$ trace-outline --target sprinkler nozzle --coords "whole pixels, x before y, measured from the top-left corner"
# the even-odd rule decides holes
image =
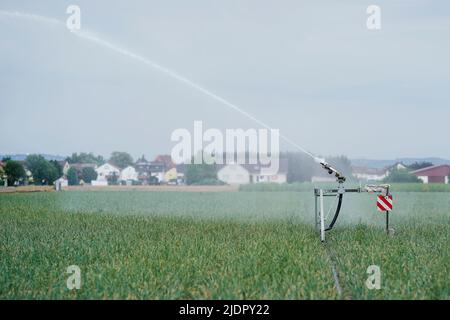
[[[346,181],[346,178],[338,171],[329,165],[327,162],[324,161],[320,162],[320,163],[325,170],[327,170],[330,175],[335,174],[335,176],[340,184]]]

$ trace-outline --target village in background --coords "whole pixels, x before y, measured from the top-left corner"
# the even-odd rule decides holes
[[[309,158],[299,153],[284,152],[280,154],[279,169],[277,173],[267,173],[263,164],[242,164],[230,163],[207,165],[209,164],[175,164],[172,160],[170,155],[159,155],[150,161],[143,156],[135,160],[127,152],[113,152],[108,160],[90,153],[73,153],[70,157],[62,157],[47,155],[2,155],[0,163],[0,188],[14,187],[26,185],[54,185],[57,189],[64,187],[89,185],[93,187],[100,186],[122,185],[126,186],[153,185],[238,185],[268,183],[281,184],[303,182],[332,182],[335,178],[327,175]],[[326,158],[328,162],[339,169],[348,177],[355,182],[418,183],[434,183],[449,184],[450,166],[447,161],[439,158],[421,159],[407,159],[394,161],[366,160],[350,160],[344,156]]]

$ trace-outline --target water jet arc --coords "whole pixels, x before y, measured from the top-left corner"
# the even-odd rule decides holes
[[[170,69],[163,66],[147,58],[137,54],[118,45],[102,39],[93,33],[88,31],[80,30],[80,31],[71,32],[76,36],[94,43],[98,45],[109,49],[124,56],[140,62],[160,72],[165,74],[174,79],[179,81],[213,99],[225,106],[239,113],[261,126],[269,130],[273,129],[272,127],[252,115],[235,104],[232,103],[202,86]],[[19,12],[17,11],[0,11],[0,16],[10,17],[20,19],[27,19],[36,22],[49,24],[54,26],[65,27],[64,23],[56,19],[46,17],[39,15]],[[315,162],[320,163],[324,160],[320,159],[296,143],[291,139],[280,133],[280,138],[297,149],[315,160]]]

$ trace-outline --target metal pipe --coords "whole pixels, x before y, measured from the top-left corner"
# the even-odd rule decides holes
[[[321,188],[320,193],[320,222],[321,240],[323,242],[325,242],[325,223],[324,218],[325,220],[324,213],[324,202],[323,191]]]
[[[317,232],[318,230],[319,223],[318,214],[318,209],[317,196],[315,196],[315,219],[314,224],[315,222],[315,228]],[[316,191],[315,189],[315,193],[316,195]]]
[[[389,236],[389,211],[387,211],[386,214],[386,231]]]

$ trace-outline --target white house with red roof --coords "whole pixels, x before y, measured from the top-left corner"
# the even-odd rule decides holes
[[[97,179],[91,182],[92,186],[104,186],[108,185],[108,178],[113,176],[117,176],[118,179],[120,175],[120,169],[113,165],[109,163],[106,163],[94,170],[97,172]]]
[[[415,175],[426,184],[433,183],[443,183],[448,184],[449,182],[450,169],[450,165],[437,165],[429,167],[410,172]]]

